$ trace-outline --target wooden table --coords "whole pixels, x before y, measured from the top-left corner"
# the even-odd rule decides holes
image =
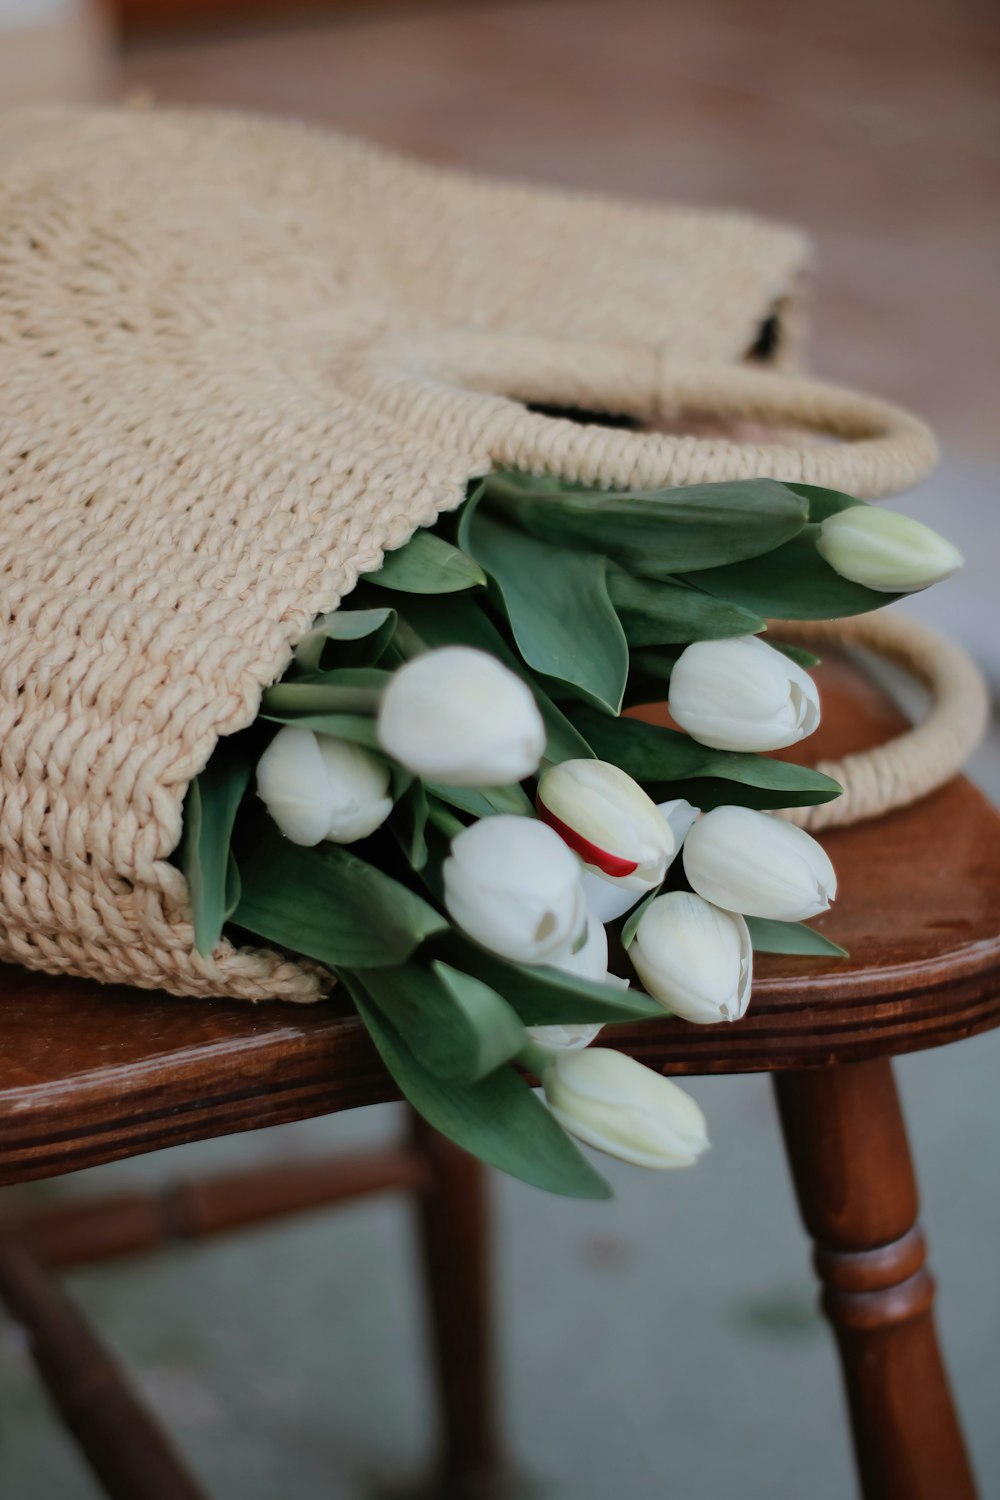
[[[868,1500],[968,1500],[976,1494],[936,1339],[913,1170],[891,1067],[891,1056],[956,1040],[1000,1024],[1000,818],[971,785],[960,779],[914,808],[824,837],[840,878],[841,899],[819,925],[852,953],[849,960],[761,958],[750,1013],[737,1025],[695,1027],[674,1019],[616,1029],[606,1040],[668,1074],[772,1072],[796,1191],[841,1354],[863,1491]],[[169,1146],[355,1107],[398,1097],[360,1023],[339,999],[304,1008],[189,1001],[6,969],[0,972],[0,1184],[25,1182]],[[179,1467],[148,1415],[128,1397],[135,1452],[123,1468],[110,1456],[122,1424],[123,1383],[109,1375],[101,1388],[115,1397],[98,1410],[60,1350],[66,1330],[93,1359],[106,1358],[65,1301],[45,1267],[149,1248],[172,1236],[216,1233],[266,1216],[393,1185],[418,1192],[447,1437],[440,1494],[492,1495],[499,1467],[490,1378],[485,1208],[480,1173],[468,1159],[419,1126],[399,1149],[327,1163],[254,1170],[154,1195],[135,1193],[91,1205],[8,1212],[0,1242],[0,1291],[32,1334],[42,1367],[65,1411],[111,1495],[178,1500],[200,1493]],[[809,758],[841,755],[897,733],[902,721],[880,693],[845,663],[821,668],[825,726],[808,745]],[[157,1489],[149,1476],[150,1452],[167,1477]]]

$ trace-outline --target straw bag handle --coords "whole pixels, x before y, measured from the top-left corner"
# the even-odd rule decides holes
[[[853,618],[820,622],[774,622],[782,638],[820,649],[828,642],[864,647],[907,671],[929,690],[932,705],[922,722],[879,746],[832,761],[821,761],[815,768],[842,783],[844,793],[832,802],[805,808],[783,809],[779,815],[811,831],[859,822],[915,802],[957,775],[984,735],[989,719],[989,691],[978,669],[960,647],[908,617],[882,612]]]
[[[434,417],[476,452],[484,448],[491,465],[615,488],[653,488],[763,476],[839,489],[866,499],[897,492],[924,477],[936,461],[937,449],[928,427],[906,411],[850,389],[758,366],[676,362],[654,345],[616,345],[465,329],[385,338],[366,352],[371,395],[420,430]],[[627,430],[539,414],[525,402],[628,415],[648,421],[689,416],[751,422],[783,431],[775,442],[750,442]],[[787,428],[803,432],[802,442],[788,441]]]
[[[370,397],[420,431],[431,422],[488,466],[551,475],[605,487],[646,489],[762,476],[838,489],[866,499],[893,493],[918,481],[933,467],[938,450],[925,424],[899,408],[845,388],[752,365],[677,364],[651,346],[598,344],[478,330],[452,331],[387,337],[365,352],[363,382]],[[810,644],[833,640],[866,647],[908,670],[929,688],[933,702],[925,721],[882,745],[818,767],[843,785],[844,795],[817,807],[785,810],[781,815],[809,829],[848,824],[912,803],[956,775],[985,732],[989,699],[978,669],[958,647],[907,618],[880,613],[832,622],[780,622],[781,635]],[[631,431],[543,415],[530,409],[531,403],[631,415],[649,421],[688,415],[802,431],[803,441],[763,443]],[[817,435],[841,441],[817,443]]]

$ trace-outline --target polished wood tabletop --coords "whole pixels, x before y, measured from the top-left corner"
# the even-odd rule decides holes
[[[0,971],[0,1184],[48,1176],[163,1147],[345,1109],[398,1097],[360,1023],[338,997],[309,1006],[193,1000],[2,967]],[[696,1026],[674,1019],[606,1030],[604,1039],[668,1073],[719,1073],[800,1068],[895,1054],[952,1041],[1000,1024],[1000,817],[969,783],[959,779],[913,808],[823,836],[839,874],[841,897],[816,925],[850,951],[849,960],[759,957],[751,1008],[736,1025]],[[845,663],[830,661],[819,670],[825,724],[803,749],[814,760],[879,743],[905,722],[878,689]]]

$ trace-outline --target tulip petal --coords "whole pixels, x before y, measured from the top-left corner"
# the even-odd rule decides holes
[[[671,714],[678,724],[699,742],[720,750],[757,752],[779,749],[798,742],[816,729],[819,723],[819,700],[814,682],[800,666],[754,635],[728,640],[698,642],[687,647],[674,665],[670,680],[669,701]]]
[[[645,892],[605,877],[588,868],[583,868],[581,880],[588,911],[603,923],[613,922],[631,910],[643,897]]]
[[[678,852],[688,832],[700,815],[701,810],[682,798],[657,803],[658,809],[667,821],[674,835],[676,845]]]
[[[527,1028],[528,1034],[535,1043],[552,1051],[578,1051],[590,1045],[603,1029],[603,1022],[571,1025],[552,1025]]]
[[[770,815],[742,807],[722,805],[705,814],[686,837],[683,855],[685,872],[694,890],[710,903],[745,915],[797,922],[826,910],[836,895],[836,875],[828,856],[816,840],[799,828]]]
[[[361,746],[345,740],[320,735],[318,743],[326,775],[330,815],[325,837],[335,842],[347,844],[369,836],[383,823],[392,811],[392,799],[388,794],[391,776],[389,766]]]
[[[842,577],[880,593],[916,592],[947,578],[964,565],[962,555],[952,544],[929,527],[909,516],[880,507],[856,505],[829,516],[822,522],[816,546],[818,554]]]
[[[557,1054],[542,1080],[548,1105],[563,1127],[591,1146],[632,1164],[660,1170],[690,1165],[708,1148],[707,1126],[701,1108],[683,1089],[627,1056],[604,1048]]]
[[[258,794],[284,836],[296,844],[307,847],[314,846],[324,838],[329,827],[333,810],[328,792],[326,770],[315,732],[287,725],[278,732],[259,760],[256,774]]]
[[[537,799],[540,812],[589,866],[606,877],[624,881],[629,888],[640,891],[660,882],[677,848],[672,828],[643,788],[626,772],[613,763],[591,759],[567,760],[547,770],[539,781]]]
[[[445,903],[454,923],[485,948],[505,958],[524,963],[554,962],[565,953],[583,926],[585,911],[578,859],[553,831],[537,820],[502,813],[471,825],[455,837],[443,869]]]
[[[539,818],[556,832],[560,837],[584,862],[609,878],[622,878],[633,874],[638,869],[638,860],[622,858],[602,849],[585,838],[555,816],[539,798],[536,803]]]
[[[628,952],[645,989],[669,1010],[694,1023],[707,1024],[737,1020],[744,1014],[749,1002],[752,973],[752,946],[745,921],[737,914],[723,910],[691,892],[672,891],[655,898],[643,912]]]
[[[492,786],[521,781],[537,771],[545,745],[545,727],[529,686],[489,653],[464,646],[443,647],[407,662],[394,674],[382,698],[377,723],[378,742],[399,763],[423,779],[458,786]]]

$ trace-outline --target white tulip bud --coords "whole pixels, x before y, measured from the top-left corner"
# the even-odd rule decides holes
[[[721,806],[706,813],[688,834],[684,847],[684,870],[694,890],[708,901],[727,910],[769,919],[793,921],[805,919],[828,909],[836,894],[837,880],[830,859],[816,840],[800,829],[768,814],[739,806]]]
[[[757,637],[750,635],[737,638],[697,642],[685,648],[672,669],[669,688],[669,710],[676,723],[697,741],[713,748],[738,751],[764,751],[790,746],[814,732],[821,718],[816,684],[801,667]]]
[[[635,780],[613,764],[591,759],[574,759],[557,764],[544,773],[538,784],[537,803],[539,814],[580,857],[587,868],[629,890],[640,893],[661,882],[677,846],[670,824]]]
[[[395,672],[381,700],[376,729],[381,746],[400,764],[422,779],[460,786],[500,786],[518,782],[537,772],[545,746],[546,733],[539,709],[527,684],[489,653],[465,646],[450,646],[428,652],[404,664]]]
[[[525,964],[557,964],[584,931],[586,916],[578,859],[552,830],[532,818],[501,814],[479,820],[456,836],[443,867],[444,897],[446,908],[458,927],[485,948],[505,958]]]
[[[589,1145],[632,1164],[657,1169],[691,1165],[708,1147],[706,1122],[698,1104],[677,1085],[622,1053],[601,1048],[556,1054],[542,1079],[546,1099],[555,1117],[565,1129]]]
[[[586,939],[575,952],[571,947],[567,952],[551,962],[552,966],[571,975],[591,981],[621,984],[627,983],[608,973],[608,940],[605,928],[594,916],[588,915],[586,921]],[[603,1029],[602,1023],[582,1024],[552,1024],[527,1028],[528,1035],[536,1042],[551,1050],[578,1050],[589,1045]]]
[[[956,547],[928,526],[904,514],[874,506],[857,505],[828,516],[821,524],[816,546],[820,555],[840,576],[878,592],[916,592],[949,577],[963,565],[963,557]]]
[[[689,892],[673,891],[656,897],[642,913],[629,954],[647,992],[672,1012],[691,1022],[706,1024],[737,1020],[745,1013],[750,997],[752,974],[752,943],[745,919],[734,912],[726,911]]]
[[[290,841],[303,846],[313,846],[324,840],[346,845],[370,835],[385,821],[392,809],[389,768],[366,749],[352,742],[289,725],[280,730],[257,762],[257,792],[277,826]]]

